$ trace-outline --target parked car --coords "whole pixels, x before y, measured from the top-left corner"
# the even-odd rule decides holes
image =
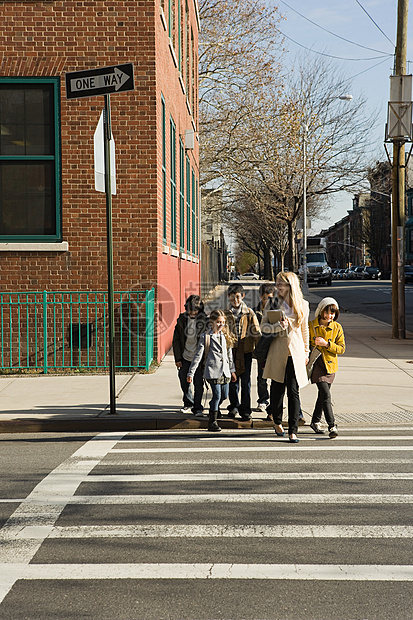
[[[352,273],[350,268],[346,268],[345,270],[344,268],[342,275],[342,279],[343,279],[347,280],[352,279]]]
[[[338,279],[338,272],[341,271],[337,268],[336,268],[332,270],[332,275],[333,279]]]
[[[357,276],[355,275],[356,269],[359,267],[356,265],[351,265],[353,266],[349,267],[347,275],[347,279],[353,279]]]
[[[405,265],[405,283],[413,283],[413,265]]]
[[[363,266],[359,266],[355,268],[353,272],[353,278],[356,279],[361,279],[363,278],[364,268]]]
[[[375,279],[379,280],[381,276],[381,273],[378,267],[367,266],[363,268],[362,277],[365,279]]]
[[[341,268],[340,270],[339,268],[337,275],[337,279],[344,279],[344,274],[346,271],[346,269],[345,268]]]
[[[256,274],[252,272],[249,272],[242,274],[240,277],[241,280],[259,280],[259,276]]]

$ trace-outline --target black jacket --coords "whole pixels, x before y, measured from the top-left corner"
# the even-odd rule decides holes
[[[188,314],[186,312],[180,314],[177,320],[173,336],[173,343],[172,343],[175,362],[181,362],[183,359],[183,354],[185,349],[186,335],[186,329],[188,321]],[[196,318],[197,344],[202,333],[205,332],[208,326],[208,316],[203,312],[199,312]]]
[[[261,306],[261,300],[258,305],[255,307],[253,309],[257,317],[260,324],[261,324],[263,313],[263,309]],[[277,309],[278,307],[278,299],[275,295],[273,298],[269,298],[267,305],[269,301],[268,309]]]

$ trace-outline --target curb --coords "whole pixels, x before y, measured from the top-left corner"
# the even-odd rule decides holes
[[[11,433],[39,433],[48,432],[53,433],[82,432],[135,431],[135,430],[150,431],[175,430],[206,430],[208,425],[208,419],[158,419],[150,418],[130,419],[124,418],[116,419],[111,415],[110,417],[89,419],[43,420],[34,419],[22,420],[9,420],[0,422],[0,434]],[[219,424],[223,430],[236,429],[273,429],[273,422],[259,419],[247,421],[243,421],[220,419]]]

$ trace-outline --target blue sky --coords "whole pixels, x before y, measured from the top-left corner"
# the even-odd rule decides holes
[[[397,0],[328,0],[275,0],[285,19],[280,23],[280,29],[285,36],[286,62],[293,62],[294,56],[302,51],[309,57],[317,57],[319,52],[347,59],[335,61],[338,67],[343,70],[348,78],[353,77],[351,92],[355,100],[363,94],[368,102],[369,113],[378,117],[378,127],[374,136],[377,141],[377,146],[372,153],[372,160],[386,157],[383,144],[389,94],[389,79],[393,65],[393,57],[384,54],[393,54],[396,39],[397,19]],[[318,233],[320,229],[329,226],[346,215],[352,204],[352,197],[348,192],[331,199],[331,207],[324,219],[313,223],[310,233]],[[413,7],[409,14],[407,59],[412,61],[408,66],[408,73],[413,72]],[[300,16],[293,9],[326,30],[323,30]],[[343,40],[344,38],[360,45],[358,46]],[[304,50],[301,46],[308,48],[312,51]],[[334,35],[325,31],[331,31]]]

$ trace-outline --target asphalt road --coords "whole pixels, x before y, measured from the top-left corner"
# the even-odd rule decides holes
[[[85,618],[132,620],[248,620],[406,620],[411,617],[413,513],[411,487],[413,475],[413,427],[342,430],[336,441],[300,428],[300,444],[292,445],[269,430],[220,432],[219,436],[199,431],[175,432],[106,433],[89,440],[83,435],[2,435],[1,501],[3,521],[0,536],[0,618],[40,620]]]
[[[332,280],[332,287],[309,284],[309,291],[321,298],[328,296],[336,298],[342,311],[363,314],[392,325],[391,280],[356,280],[342,281]],[[405,310],[406,330],[413,332],[413,285],[408,283],[405,287]],[[251,307],[257,305],[259,298],[258,294],[259,282],[240,281],[246,291],[245,302]]]
[[[333,280],[332,287],[310,285],[309,291],[321,297],[328,296],[332,296],[336,298],[342,310],[354,313],[360,313],[369,316],[392,325],[391,280],[383,280],[378,281],[372,280],[365,281],[361,280],[339,281]],[[405,288],[405,305],[406,329],[413,332],[413,284],[408,284]]]

